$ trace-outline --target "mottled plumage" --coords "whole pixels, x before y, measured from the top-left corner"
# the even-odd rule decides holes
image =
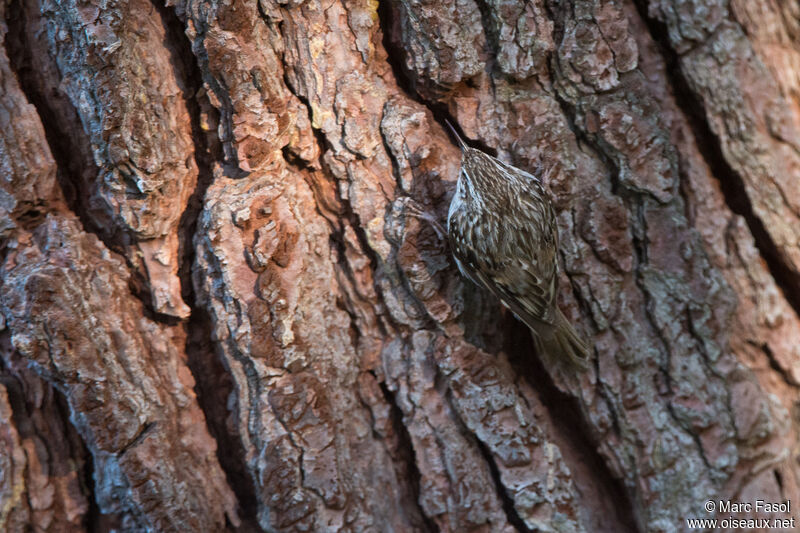
[[[557,254],[558,243],[555,213],[546,191],[538,178],[478,150],[469,147],[459,139],[462,150],[461,172],[448,214],[448,233],[450,245],[460,271],[475,283],[490,290],[521,320],[529,326],[540,350],[552,357],[564,358],[583,368],[587,367],[588,348],[556,305],[558,278]]]

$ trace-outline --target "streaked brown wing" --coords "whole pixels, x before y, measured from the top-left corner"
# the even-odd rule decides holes
[[[509,290],[509,287],[500,283],[491,283],[487,275],[477,271],[475,275],[479,280],[479,284],[489,289],[508,308],[521,320],[530,328],[536,330],[544,323],[553,324],[553,319],[546,320],[535,309],[546,309],[550,306],[545,305],[546,297],[542,298],[536,297],[521,298]]]
[[[494,221],[485,217],[471,221],[473,230],[467,235],[451,235],[451,247],[462,271],[473,281],[489,289],[532,328],[535,321],[553,324],[556,318],[555,299],[557,287],[557,276],[555,216],[548,203],[537,202],[527,198],[525,191],[519,201],[524,208],[516,219],[495,217]],[[482,231],[478,224],[494,224],[492,230]],[[486,237],[492,235],[492,240]]]

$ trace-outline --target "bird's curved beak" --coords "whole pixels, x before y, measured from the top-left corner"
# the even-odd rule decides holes
[[[445,119],[445,122],[452,133],[456,139],[463,153],[468,147],[449,120]]]

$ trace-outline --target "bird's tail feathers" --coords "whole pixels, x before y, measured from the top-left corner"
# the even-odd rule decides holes
[[[553,325],[537,328],[539,347],[543,354],[551,359],[563,361],[567,360],[582,370],[588,369],[589,363],[589,348],[560,310],[557,309],[556,321]]]

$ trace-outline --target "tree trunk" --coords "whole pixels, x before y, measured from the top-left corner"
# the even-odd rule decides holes
[[[705,510],[706,503],[800,500],[800,6],[793,0],[634,0],[606,1],[502,0],[326,0],[0,0],[0,408],[0,529],[11,531],[443,531],[669,532],[688,530],[686,519],[757,515]],[[560,307],[592,344],[591,368],[583,374],[536,353],[529,332],[490,295],[459,276],[444,238],[414,212],[424,211],[444,222],[459,170],[460,152],[443,127],[449,119],[473,145],[546,178],[559,216]]]

